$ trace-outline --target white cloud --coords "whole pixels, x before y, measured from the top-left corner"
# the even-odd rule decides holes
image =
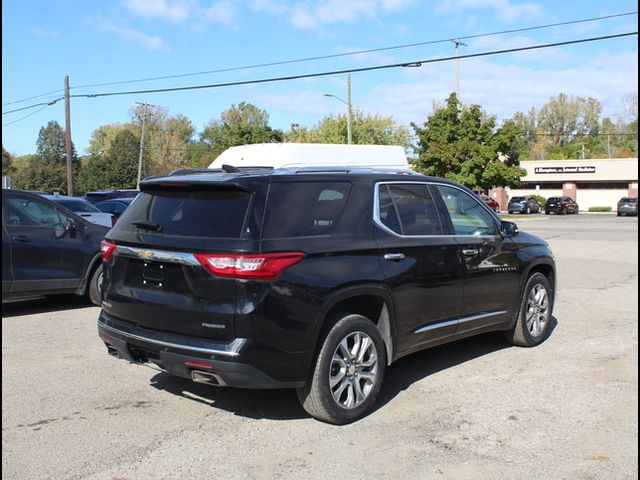
[[[133,42],[147,49],[156,51],[169,52],[169,48],[159,36],[145,34],[145,33],[130,27],[116,25],[110,21],[99,17],[89,19],[89,24],[93,26],[97,31],[111,34],[123,40]]]
[[[123,0],[124,7],[133,14],[144,18],[155,19],[162,19],[174,22],[181,22],[185,20],[189,17],[191,9],[191,2],[184,0],[179,0],[172,2],[168,2],[164,0]]]
[[[510,118],[518,111],[526,112],[532,107],[540,108],[550,98],[562,92],[571,95],[599,99],[605,112],[618,112],[621,100],[630,93],[638,91],[638,61],[636,53],[607,54],[603,53],[583,62],[575,62],[564,68],[552,67],[540,69],[515,64],[507,65],[484,59],[463,61],[461,68],[461,99],[466,104],[478,104],[490,114],[495,115],[500,119]],[[366,98],[358,105],[366,111],[392,117],[402,123],[414,122],[421,124],[432,111],[433,102],[442,103],[455,88],[455,62],[446,63],[405,71],[405,80],[387,84],[381,84],[369,91]]]
[[[42,38],[51,39],[57,39],[61,36],[59,31],[55,30],[47,30],[36,27],[34,27],[31,31],[34,36]]]
[[[237,10],[235,4],[226,0],[215,2],[205,10],[205,19],[229,26],[235,26],[237,19]]]
[[[381,0],[380,4],[383,10],[388,12],[392,12],[402,10],[414,6],[417,2],[417,0]]]
[[[468,10],[487,9],[493,10],[498,18],[504,21],[512,22],[522,18],[532,18],[542,16],[542,9],[537,3],[530,3],[516,4],[506,0],[442,0],[436,6],[436,13],[448,13],[452,12],[457,13],[463,12]]]

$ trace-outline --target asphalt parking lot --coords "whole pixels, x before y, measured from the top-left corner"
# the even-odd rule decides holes
[[[404,358],[388,369],[376,411],[361,421],[339,428],[309,418],[298,404],[294,391],[223,390],[196,384],[109,357],[95,332],[98,309],[79,297],[59,297],[2,306],[2,479],[173,479],[182,478],[255,479],[324,478],[439,479],[633,479],[638,478],[638,218],[583,214],[575,216],[530,215],[515,218],[521,229],[544,237],[553,248],[558,266],[559,288],[551,336],[534,350],[511,347],[498,335],[486,335],[429,350]]]

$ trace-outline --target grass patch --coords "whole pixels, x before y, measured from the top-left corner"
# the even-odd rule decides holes
[[[588,210],[590,212],[611,212],[612,210],[613,209],[609,206],[596,206],[592,207],[589,207]]]

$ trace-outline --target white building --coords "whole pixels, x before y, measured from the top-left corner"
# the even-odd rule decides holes
[[[617,159],[548,160],[530,161],[524,161],[519,164],[528,172],[522,179],[523,184],[517,188],[499,188],[491,190],[490,195],[500,203],[502,209],[506,209],[509,197],[537,194],[547,198],[554,196],[570,196],[579,204],[581,210],[587,210],[591,207],[611,207],[614,212],[619,198],[630,196],[638,197],[638,158],[622,158]]]

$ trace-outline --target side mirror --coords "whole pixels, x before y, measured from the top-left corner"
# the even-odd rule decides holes
[[[503,236],[510,237],[516,235],[519,231],[518,227],[515,223],[507,221],[502,221],[501,226],[501,233]]]

